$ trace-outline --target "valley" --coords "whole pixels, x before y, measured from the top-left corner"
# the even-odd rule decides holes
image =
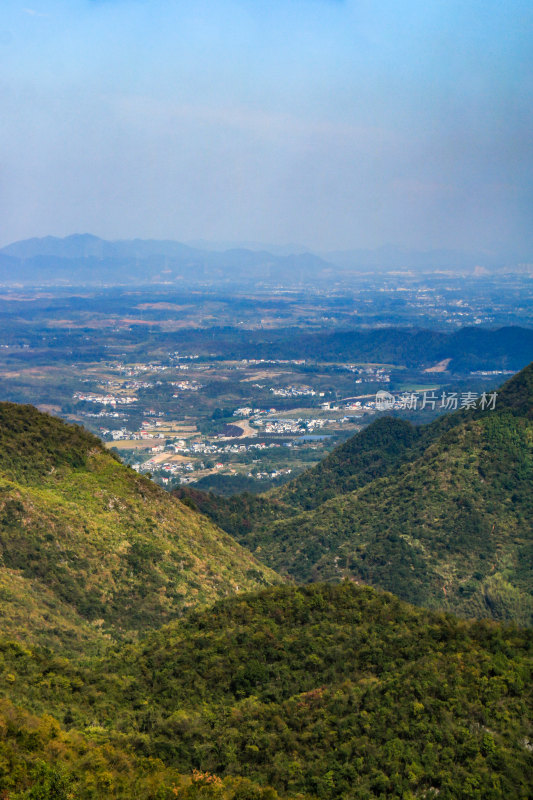
[[[252,290],[250,284],[177,286],[5,287],[1,302],[0,381],[0,795],[7,800],[392,800],[498,800],[530,796],[532,627],[533,341],[529,276],[410,274],[398,279],[387,272],[280,290],[271,277]]]
[[[533,800],[533,251],[532,218],[533,4],[525,2],[357,2],[353,0],[172,0],[3,0],[0,19],[0,800]]]
[[[3,331],[0,343],[0,377],[3,399],[32,405],[86,427],[118,452],[122,460],[167,488],[193,484],[225,494],[245,491],[260,492],[285,483],[322,458],[335,446],[369,424],[383,409],[375,402],[378,392],[389,394],[385,410],[418,424],[477,398],[527,363],[533,351],[533,335],[527,326],[531,301],[528,276],[516,276],[501,286],[496,277],[475,279],[486,295],[476,296],[466,277],[407,276],[401,303],[397,302],[398,288],[390,276],[362,276],[354,287],[347,284],[327,291],[316,286],[290,291],[265,287],[259,294],[237,286],[232,293],[156,286],[127,289],[6,289],[0,301]],[[421,295],[431,299],[437,311],[445,293],[448,305],[464,294],[459,317],[425,315],[422,329],[416,328]],[[489,330],[477,324],[486,320],[475,303],[499,304],[502,329]],[[520,314],[513,307],[518,292],[521,298]],[[451,330],[444,333],[433,326],[441,323]]]

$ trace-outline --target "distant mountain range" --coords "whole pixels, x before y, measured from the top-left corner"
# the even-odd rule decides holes
[[[233,249],[220,252],[195,248],[173,241],[137,240],[109,242],[88,234],[62,238],[48,237],[17,242],[0,250],[0,283],[36,285],[47,284],[139,284],[177,282],[188,284],[238,282],[287,282],[300,283],[310,278],[324,280],[339,269],[310,253],[282,255],[244,249]]]
[[[193,246],[169,240],[130,240],[108,241],[89,234],[76,234],[63,238],[53,237],[33,238],[13,243],[0,249],[0,283],[5,285],[104,284],[137,284],[177,282],[191,284],[235,282],[254,283],[263,282],[301,285],[308,281],[330,281],[354,272],[369,272],[399,270],[429,271],[438,270],[473,270],[477,267],[491,269],[507,265],[505,259],[491,254],[441,250],[422,252],[389,246],[375,250],[358,250],[333,252],[317,255],[298,248],[272,247],[272,251],[254,246],[215,249],[211,246]]]

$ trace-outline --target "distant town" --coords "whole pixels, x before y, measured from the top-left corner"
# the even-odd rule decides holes
[[[462,405],[464,397],[479,397],[505,380],[527,358],[533,310],[533,293],[529,276],[448,276],[384,276],[362,276],[357,286],[291,289],[258,286],[251,297],[244,288],[223,292],[156,287],[134,290],[6,290],[0,301],[5,323],[0,342],[0,367],[5,399],[36,404],[42,409],[88,427],[134,469],[149,475],[166,488],[190,483],[212,491],[260,491],[284,482],[320,460],[327,452],[384,412],[403,416],[416,425]],[[502,334],[490,328],[505,323]]]

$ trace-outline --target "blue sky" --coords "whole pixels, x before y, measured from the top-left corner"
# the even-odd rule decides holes
[[[141,237],[301,243],[320,250],[381,246],[390,243],[421,249],[447,247],[532,256],[533,3],[520,1],[436,0],[218,0],[190,2],[172,0],[2,0],[0,28],[0,244],[31,236],[89,231],[107,238]]]

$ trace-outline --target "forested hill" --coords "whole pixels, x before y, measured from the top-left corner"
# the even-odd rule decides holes
[[[271,584],[279,579],[206,518],[195,513],[147,479],[119,463],[97,439],[80,428],[41,413],[32,407],[0,402],[0,606],[3,629],[15,632],[20,637],[80,648],[102,633],[116,637],[165,623],[193,604],[209,602],[237,591]]]
[[[404,365],[414,367],[450,359],[449,369],[458,372],[479,369],[520,369],[531,360],[533,352],[533,330],[510,326],[495,330],[465,327],[451,333],[414,329],[400,329],[356,330],[293,334],[281,341],[259,342],[254,346],[256,357],[271,358],[304,358],[328,361],[353,360]]]
[[[507,382],[499,394],[495,411],[459,411],[418,429],[398,420],[383,418],[332,452],[322,463],[280,489],[263,496],[225,499],[191,492],[193,501],[272,567],[298,581],[339,580],[346,576],[392,591],[406,600],[431,607],[443,607],[467,616],[490,616],[533,624],[533,500],[530,489],[533,484],[533,364]]]
[[[443,800],[526,800],[530,795],[533,770],[531,715],[531,632],[487,622],[472,623],[414,608],[389,595],[347,582],[334,586],[280,587],[219,602],[208,610],[195,612],[105,659],[80,666],[37,649],[23,649],[0,643],[4,672],[0,674],[0,691],[7,691],[13,701],[42,716],[36,719],[0,701],[0,723],[5,722],[0,744],[0,789],[9,790],[9,798],[88,799],[191,800],[319,800],[403,800],[421,797]],[[56,778],[56,793],[20,795],[10,793],[32,785],[46,767]],[[2,774],[2,764],[8,761],[14,769]]]
[[[266,555],[296,573],[318,554],[310,578],[323,571],[330,581],[301,586],[270,586],[280,579],[205,517],[118,462],[94,436],[26,406],[0,403],[0,614],[0,796],[8,800],[367,800],[431,798],[442,800],[529,800],[533,767],[531,717],[532,631],[490,621],[467,622],[440,612],[417,609],[390,594],[340,578],[374,567],[380,583],[392,574],[400,594],[414,589],[418,602],[432,602],[430,570],[451,570],[445,593],[451,607],[460,595],[461,570],[487,561],[485,582],[500,616],[526,615],[527,553],[519,554],[526,540],[515,523],[531,524],[526,498],[531,487],[527,446],[532,442],[528,400],[532,374],[524,372],[504,393],[500,410],[477,417],[464,413],[419,432],[396,422],[379,424],[344,452],[367,478],[354,489],[342,475],[343,459],[333,458],[312,487],[325,486],[337,473],[340,495],[251,531]],[[456,530],[452,548],[429,513],[416,536],[391,530],[395,518],[403,522],[428,497],[462,513],[464,543]],[[482,515],[476,523],[473,488],[479,491],[484,514],[499,515],[499,528],[487,536]],[[400,560],[405,551],[419,558],[417,573]],[[321,537],[337,546],[320,555]],[[381,529],[372,536],[375,509]],[[345,547],[356,555],[342,563]],[[302,483],[301,504],[310,502]]]

